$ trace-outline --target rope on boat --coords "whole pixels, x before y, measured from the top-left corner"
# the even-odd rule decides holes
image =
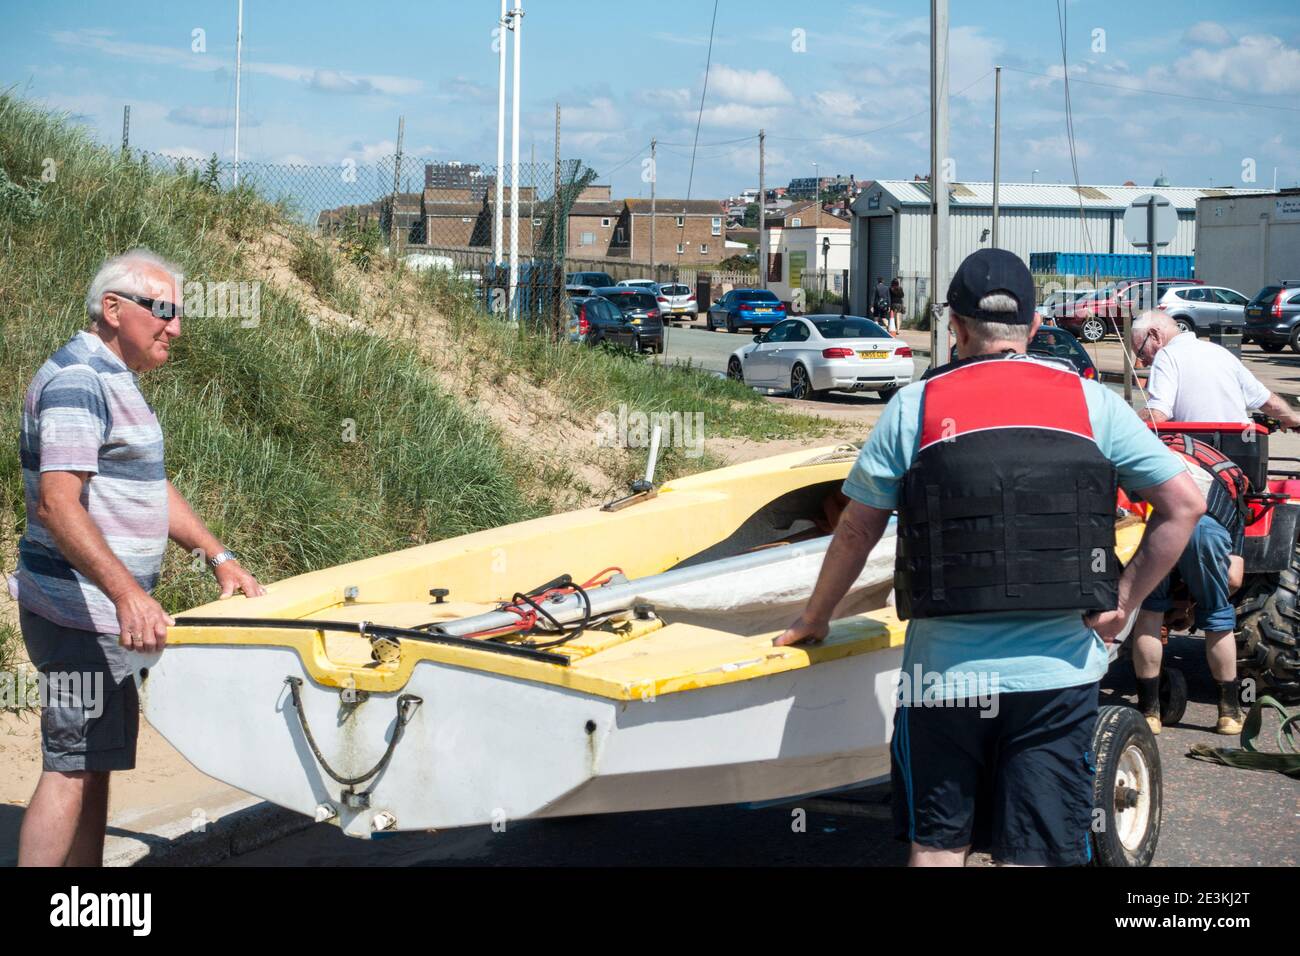
[[[422,702],[422,698],[409,694],[403,694],[397,700],[397,710],[396,723],[391,740],[379,761],[369,772],[353,777],[343,777],[331,768],[319,749],[310,730],[305,712],[301,704],[300,689],[303,682],[301,678],[289,676],[284,680],[290,689],[292,700],[305,738],[314,757],[327,775],[342,786],[351,787],[364,783],[377,775],[386,767],[403,735],[406,726]]]

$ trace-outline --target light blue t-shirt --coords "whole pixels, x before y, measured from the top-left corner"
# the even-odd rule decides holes
[[[947,700],[974,696],[973,680],[995,693],[1035,691],[1077,686],[1098,681],[1107,669],[1107,649],[1095,632],[1083,625],[1080,612],[1012,611],[909,620],[903,660],[904,687],[915,686],[916,700]],[[921,423],[921,402],[926,383],[923,379],[900,390],[885,408],[843,486],[845,495],[865,505],[882,510],[897,509],[901,480],[916,454]],[[1094,437],[1100,451],[1117,469],[1121,486],[1130,492],[1160,484],[1185,471],[1182,463],[1116,394],[1099,383],[1081,379]]]

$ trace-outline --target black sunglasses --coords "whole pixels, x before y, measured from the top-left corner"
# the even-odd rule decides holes
[[[149,310],[156,318],[169,320],[178,313],[177,307],[175,303],[166,300],[149,298],[130,293],[110,290],[110,294],[129,300]]]

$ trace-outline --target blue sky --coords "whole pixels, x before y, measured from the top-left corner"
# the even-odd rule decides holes
[[[1300,182],[1300,7],[1291,0],[1243,0],[1239,2],[1075,0],[1069,3],[1069,58],[1072,81],[1072,91],[1080,180],[1093,183],[1150,182],[1162,169],[1175,185],[1242,185],[1243,161],[1252,159],[1261,185]],[[398,114],[405,114],[407,154],[490,163],[495,159],[497,60],[491,42],[500,0],[246,0],[241,153],[248,160],[297,163],[369,162],[392,153]],[[768,181],[780,185],[793,176],[852,172],[859,178],[908,178],[928,167],[928,2],[857,3],[721,0],[691,195],[721,197],[757,183],[757,128],[768,131]],[[662,0],[653,4],[560,0],[527,0],[523,41],[522,158],[552,156],[555,101],[563,107],[562,153],[594,166],[619,197],[649,195],[640,170],[651,136],[659,137],[659,194],[685,196],[712,10],[709,0]],[[72,115],[105,142],[118,142],[123,103],[132,105],[132,145],[187,156],[231,153],[235,0],[2,3],[6,28],[0,38],[0,82]],[[952,0],[951,147],[957,179],[988,180],[992,171],[993,64],[1003,64],[1003,181],[1071,181],[1056,11],[1052,0]],[[204,30],[205,52],[193,51],[195,29]]]

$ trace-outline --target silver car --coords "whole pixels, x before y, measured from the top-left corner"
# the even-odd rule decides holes
[[[793,398],[810,399],[825,391],[875,391],[885,400],[914,379],[913,351],[903,340],[892,337],[878,323],[865,317],[817,314],[785,319],[766,332],[754,336],[754,342],[736,349],[728,361],[728,377],[752,386],[788,390]]]
[[[1242,329],[1245,323],[1244,309],[1249,300],[1242,294],[1230,288],[1200,285],[1175,286],[1164,292],[1157,305],[1158,309],[1167,313],[1183,331],[1191,331],[1199,335],[1208,334],[1210,325],[1217,324]]]
[[[694,321],[698,316],[698,306],[696,294],[689,285],[678,283],[662,283],[658,289],[658,302],[665,321],[671,318],[679,318]]]
[[[618,281],[617,286],[639,288],[644,290],[653,294],[657,294],[659,283],[651,279],[629,279]]]

